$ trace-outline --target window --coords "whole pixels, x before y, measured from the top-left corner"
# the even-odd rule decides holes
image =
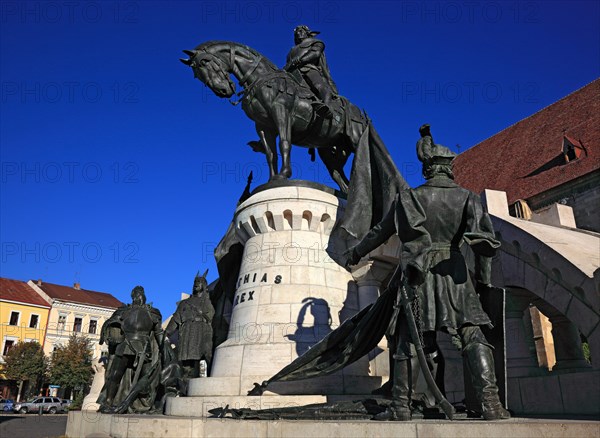
[[[89,325],[89,333],[92,334],[96,334],[97,328],[97,320],[95,320],[91,319]]]
[[[10,349],[14,346],[15,342],[15,341],[6,339],[5,342],[3,350],[2,355],[7,355]]]
[[[19,324],[20,314],[20,312],[15,311],[11,311],[10,319],[9,321],[9,325],[16,326]]]
[[[58,320],[58,330],[64,330],[65,328],[66,323],[67,315],[63,314],[60,314]]]
[[[513,204],[509,206],[509,215],[518,218],[527,220],[531,220],[532,216],[532,212],[530,208],[525,200],[519,199]]]
[[[38,328],[39,320],[39,315],[33,314],[30,317],[29,328]]]
[[[76,332],[81,332],[82,324],[82,318],[78,317],[75,317],[73,328],[73,331]]]
[[[584,149],[581,142],[567,136],[563,136],[563,151],[565,163],[581,158]]]

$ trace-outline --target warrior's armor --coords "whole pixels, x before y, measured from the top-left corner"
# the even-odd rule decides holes
[[[137,355],[148,350],[150,346],[150,334],[152,334],[157,323],[160,324],[160,319],[157,321],[159,313],[154,309],[146,305],[139,306],[131,305],[127,309],[121,316],[121,325],[124,335],[124,341],[117,346],[116,355]]]
[[[139,286],[132,291],[133,304],[118,308],[104,324],[101,331],[100,344],[107,342],[110,350],[114,351],[110,358],[105,379],[105,384],[98,401],[101,405],[101,410],[110,410],[121,404],[128,404],[120,408],[126,409],[133,401],[128,397],[128,392],[134,390],[134,386],[139,382],[144,383],[144,395],[152,394],[147,398],[152,400],[156,389],[156,384],[153,377],[158,376],[160,365],[158,351],[162,346],[163,341],[162,318],[159,310],[145,303],[144,289]],[[133,378],[126,379],[126,371],[130,367],[133,372]],[[147,410],[152,407],[147,403],[142,407],[138,406],[137,410]],[[122,387],[128,390],[118,391]]]
[[[203,358],[207,363],[209,369],[212,357],[212,339],[213,335],[212,324],[212,319],[215,313],[207,290],[206,273],[202,276],[197,275],[194,282],[192,296],[180,302],[167,327],[166,332],[170,338],[176,330],[178,334],[177,356],[184,366],[184,372],[187,377],[199,377],[199,363]]]
[[[316,95],[327,107],[331,101],[338,92],[337,88],[331,77],[324,53],[325,45],[322,41],[313,37],[320,32],[310,30],[307,26],[299,26],[294,29],[295,39],[295,45],[288,54],[285,70],[293,74],[299,73],[307,83]]]

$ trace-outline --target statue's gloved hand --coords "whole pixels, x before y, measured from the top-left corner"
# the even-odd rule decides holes
[[[291,60],[285,65],[283,69],[286,71],[289,71],[294,69],[298,67],[301,63],[299,58],[294,58]]]
[[[345,251],[344,256],[346,257],[346,261],[344,265],[347,268],[354,265],[358,264],[358,263],[362,257],[358,253],[355,246]]]

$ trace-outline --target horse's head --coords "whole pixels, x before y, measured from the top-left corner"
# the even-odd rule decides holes
[[[216,56],[209,52],[196,50],[192,51],[184,50],[184,53],[190,57],[187,59],[180,59],[181,62],[191,67],[194,73],[194,77],[200,80],[206,85],[219,97],[228,98],[235,94],[235,84],[231,79],[227,70],[224,62]]]

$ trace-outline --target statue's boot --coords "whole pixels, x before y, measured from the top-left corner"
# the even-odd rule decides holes
[[[491,348],[487,345],[477,342],[466,346],[464,351],[468,367],[477,398],[483,409],[482,414],[483,418],[488,421],[510,419],[510,414],[502,405],[499,399],[494,368],[494,361]]]
[[[330,120],[333,116],[330,104],[333,98],[333,93],[329,85],[321,75],[321,74],[314,70],[310,70],[306,74],[305,78],[310,87],[319,101],[317,102],[313,102],[312,105],[317,114],[322,117]]]
[[[409,360],[397,360],[395,364],[394,373],[394,380],[392,390],[393,401],[385,411],[378,414],[374,417],[374,420],[383,421],[410,421],[412,417],[410,406],[411,398],[412,380],[410,371]]]
[[[379,388],[372,391],[371,394],[386,397],[390,397],[392,393],[392,382],[393,381],[389,380]]]
[[[396,359],[394,359],[394,352],[398,348],[395,339],[391,336],[385,335],[388,343],[388,360],[390,373],[390,377],[388,381],[378,389],[374,390],[371,394],[385,397],[392,397],[392,391],[393,375]]]

